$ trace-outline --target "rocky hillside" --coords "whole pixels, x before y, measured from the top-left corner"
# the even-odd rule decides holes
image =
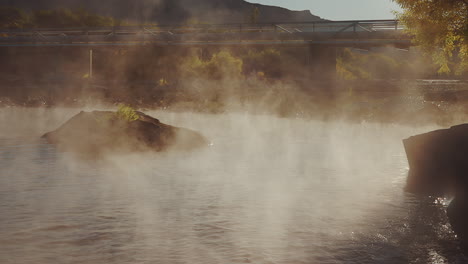
[[[256,21],[260,23],[276,22],[311,21],[321,20],[321,18],[310,13],[310,11],[292,11],[284,8],[250,3],[243,0],[135,0],[26,0],[0,0],[0,6],[7,6],[18,7],[26,10],[37,9],[76,8],[83,8],[93,13],[101,15],[111,16],[118,19],[140,22],[156,22],[161,24],[168,23],[183,23],[189,21],[197,21],[203,23],[224,23],[249,22],[254,10],[258,7],[258,15]]]

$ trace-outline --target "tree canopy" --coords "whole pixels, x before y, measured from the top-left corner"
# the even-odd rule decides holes
[[[468,71],[468,0],[393,0],[401,6],[404,11],[398,15],[400,20],[406,25],[409,32],[415,36],[415,42],[426,52],[431,55],[435,63],[439,65],[439,73],[445,73],[466,74]]]

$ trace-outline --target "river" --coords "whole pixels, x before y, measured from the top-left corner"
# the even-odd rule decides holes
[[[12,109],[0,109],[0,264],[23,263],[205,263],[451,263],[468,261],[458,250],[456,237],[451,230],[445,215],[446,199],[415,197],[403,191],[408,170],[408,166],[401,140],[409,136],[436,128],[431,126],[417,128],[390,124],[327,122],[238,113],[213,115],[189,113],[146,112],[166,123],[198,130],[210,140],[210,146],[192,153],[140,154],[110,157],[100,161],[79,160],[69,153],[58,152],[55,147],[39,139],[42,133],[53,129],[79,111],[75,109]]]

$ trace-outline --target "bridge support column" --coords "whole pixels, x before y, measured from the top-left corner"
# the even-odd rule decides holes
[[[336,69],[337,51],[337,47],[331,47],[323,45],[311,44],[308,48],[308,56],[307,61],[309,73],[310,78],[314,80],[324,81],[336,79]]]
[[[92,79],[93,77],[93,49],[90,49],[89,52],[89,79]]]

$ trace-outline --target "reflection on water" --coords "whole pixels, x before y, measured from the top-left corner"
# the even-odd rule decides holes
[[[237,114],[227,115],[214,115],[150,113],[167,123],[199,130],[212,141],[211,147],[192,153],[152,154],[119,156],[93,163],[76,160],[68,153],[58,153],[54,147],[32,136],[24,137],[20,134],[5,136],[0,141],[0,263],[379,263],[448,263],[467,260],[458,252],[456,239],[447,223],[443,206],[432,199],[422,200],[402,192],[407,172],[407,165],[400,139],[430,128],[413,129],[390,125],[329,123]]]

